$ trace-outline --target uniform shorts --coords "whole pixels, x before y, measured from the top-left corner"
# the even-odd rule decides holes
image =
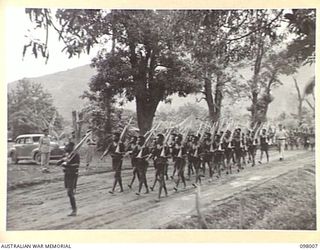
[[[74,173],[65,173],[64,180],[65,188],[71,188],[75,189],[77,184],[78,174]]]

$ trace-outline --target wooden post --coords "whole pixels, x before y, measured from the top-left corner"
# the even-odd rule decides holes
[[[239,225],[240,229],[244,229],[244,198],[240,198],[239,214]]]
[[[77,135],[77,111],[72,111],[72,125],[74,133],[75,138],[74,138],[76,141],[77,137],[76,139]]]
[[[82,133],[81,135],[82,129],[83,117],[83,113],[81,112],[77,112],[78,116],[77,117],[77,141],[78,143],[81,139]]]

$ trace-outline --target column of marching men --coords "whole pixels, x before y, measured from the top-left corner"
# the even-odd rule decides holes
[[[185,189],[187,185],[186,180],[191,180],[193,188],[200,185],[204,177],[208,174],[210,183],[216,178],[220,178],[223,172],[231,175],[234,171],[239,172],[249,163],[253,168],[256,164],[256,157],[257,147],[259,146],[261,153],[258,163],[261,163],[264,153],[266,156],[266,161],[269,162],[268,146],[269,148],[269,135],[266,128],[259,127],[254,130],[249,130],[245,133],[238,127],[230,128],[226,127],[225,130],[218,130],[215,125],[208,129],[204,129],[202,124],[197,133],[191,133],[190,129],[185,129],[180,132],[174,132],[170,129],[163,133],[159,133],[154,130],[149,132],[144,136],[132,136],[126,147],[123,143],[125,133],[113,133],[113,141],[103,154],[101,159],[109,153],[112,159],[112,167],[114,171],[114,181],[113,186],[109,193],[113,195],[118,185],[121,193],[124,190],[121,175],[122,163],[125,156],[129,155],[131,160],[132,170],[132,178],[128,186],[131,190],[135,181],[138,180],[139,184],[136,195],[140,195],[143,186],[146,194],[154,190],[158,183],[158,191],[157,200],[160,200],[163,191],[166,197],[168,193],[166,182],[169,178],[175,182],[174,190],[177,191],[181,186]],[[146,173],[151,161],[155,171],[155,175],[152,183],[147,183]],[[169,168],[169,161],[172,161],[173,169]]]
[[[129,189],[133,189],[133,185],[136,179],[139,183],[136,195],[140,195],[143,188],[147,194],[157,188],[157,202],[163,195],[168,196],[166,181],[174,181],[174,189],[177,193],[179,189],[187,187],[187,181],[191,181],[191,186],[195,188],[202,183],[207,174],[210,183],[224,174],[228,175],[243,170],[245,166],[255,166],[258,157],[258,163],[262,163],[264,154],[267,162],[269,162],[269,145],[274,143],[278,145],[280,160],[284,160],[284,151],[287,145],[299,147],[298,138],[304,138],[304,148],[309,147],[314,148],[314,131],[306,138],[306,132],[297,131],[286,132],[281,123],[276,131],[267,125],[254,125],[252,129],[238,126],[231,122],[222,125],[218,122],[210,126],[202,122],[196,133],[186,126],[179,126],[160,129],[160,123],[143,135],[131,137],[129,142],[125,145],[124,141],[132,119],[128,123],[120,133],[114,133],[112,141],[102,155],[100,160],[109,154],[112,159],[112,168],[114,172],[113,188],[108,192],[113,195],[118,185],[120,193],[124,191],[121,173],[123,160],[127,156],[131,158],[132,172],[132,178],[128,184]],[[64,168],[64,181],[72,209],[70,216],[77,216],[77,208],[74,193],[76,188],[80,163],[79,148],[86,142],[92,144],[92,131],[89,131],[76,146],[70,141],[66,146],[66,156],[57,163]],[[154,166],[154,177],[152,182],[148,184],[146,174],[149,168],[149,164]],[[88,167],[91,157],[87,157],[86,168]],[[256,156],[258,147],[260,151],[260,156]],[[174,164],[169,164],[170,160]]]

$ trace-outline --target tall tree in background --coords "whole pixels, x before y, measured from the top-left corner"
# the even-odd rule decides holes
[[[298,62],[302,64],[310,64],[310,65],[315,63],[315,49],[316,27],[316,9],[292,9],[291,13],[287,13],[283,16],[285,16],[289,23],[288,27],[291,32],[296,35],[288,47],[288,56],[292,57]],[[308,83],[304,94],[309,95],[313,93],[315,84],[315,79],[313,76]]]
[[[117,95],[125,97],[127,101],[135,100],[136,104],[137,117],[138,125],[142,134],[151,128],[153,119],[157,108],[160,101],[167,101],[169,96],[175,93],[184,96],[195,91],[197,87],[196,83],[190,73],[190,62],[185,58],[176,43],[175,38],[170,31],[175,20],[172,11],[160,11],[147,10],[143,11],[111,11],[115,28],[116,47],[114,53],[100,53],[98,57],[94,60],[93,64],[98,70],[98,75],[102,77],[111,87]],[[99,91],[106,88],[105,84],[95,86]]]
[[[307,63],[315,63],[315,52],[316,18],[316,9],[292,9],[291,13],[287,13],[283,16],[289,21],[289,30],[296,35],[288,47],[288,55],[294,57],[297,61]]]
[[[100,10],[58,10],[56,16],[60,26],[55,26],[50,11],[43,9],[28,9],[27,12],[33,21],[38,23],[39,27],[46,27],[53,26],[58,31],[60,38],[66,43],[65,50],[71,57],[85,51],[89,52],[91,47],[97,43],[106,45],[111,38],[115,39],[114,51],[101,50],[92,64],[98,71],[97,81],[93,80],[90,86],[91,90],[101,93],[106,91],[106,88],[111,88],[115,95],[122,96],[129,102],[135,99],[138,125],[142,134],[151,128],[154,115],[160,101],[168,101],[168,97],[175,93],[184,96],[197,90],[197,85],[190,73],[190,63],[178,46],[175,38],[172,34],[171,29],[175,21],[174,11],[136,10],[129,11],[125,10],[113,10],[108,12]],[[34,54],[40,50],[44,56],[48,55],[46,43],[40,44],[32,40],[27,46],[31,47]]]
[[[236,81],[237,77],[234,70],[230,70],[233,64],[245,58],[248,49],[246,44],[240,42],[242,38],[239,32],[242,25],[246,26],[250,20],[248,18],[249,10],[196,10],[188,11],[181,11],[179,16],[180,20],[178,29],[184,30],[182,39],[185,45],[185,48],[191,56],[193,61],[193,69],[198,79],[202,84],[202,88],[201,92],[204,96],[199,100],[204,99],[207,104],[210,118],[213,123],[220,119],[221,113],[222,101],[226,93],[230,94],[241,89],[241,82]]]
[[[270,94],[271,86],[275,83],[279,83],[277,77],[278,69],[272,66],[271,59],[266,65],[267,72],[263,73],[263,69],[264,61],[268,60],[268,58],[275,58],[274,54],[277,54],[276,48],[279,43],[283,41],[283,37],[277,29],[280,27],[283,10],[269,10],[265,9],[261,10],[250,10],[250,17],[252,25],[245,26],[243,32],[249,35],[246,36],[245,42],[250,48],[250,54],[248,54],[249,64],[251,64],[253,75],[249,82],[251,105],[248,109],[251,114],[251,125],[258,123],[259,124],[265,121],[268,106],[272,99]],[[281,64],[281,57],[279,62]]]
[[[53,126],[57,132],[61,129],[62,117],[58,113],[56,109],[53,104],[52,96],[44,90],[40,83],[32,83],[26,80],[20,80],[17,85],[16,88],[8,92],[8,127],[10,127],[13,132],[13,136],[15,137],[20,134],[27,133],[42,133],[42,129],[47,128],[53,117],[55,117]]]
[[[88,53],[96,43],[103,47],[93,61],[92,66],[97,68],[98,73],[90,83],[90,91],[83,95],[91,101],[95,99],[100,102],[99,107],[109,116],[115,101],[121,99],[121,103],[136,100],[137,122],[142,134],[151,127],[156,109],[161,101],[168,102],[171,95],[176,93],[182,97],[194,92],[201,92],[207,103],[210,117],[212,121],[218,120],[221,114],[222,100],[227,93],[233,95],[238,93],[243,89],[249,91],[252,104],[249,108],[252,124],[263,122],[266,118],[268,107],[272,100],[271,89],[280,84],[279,76],[288,70],[281,60],[283,51],[278,44],[284,43],[281,24],[283,15],[283,10],[181,10],[177,11],[169,10],[70,10],[60,9],[56,12],[54,18],[49,9],[26,9],[27,13],[36,26],[45,30],[47,35],[43,43],[32,39],[25,47],[24,53],[29,50],[36,56],[49,57],[47,42],[49,28],[53,27],[58,33],[60,38],[65,44],[64,50],[70,57],[78,55],[84,52]],[[241,80],[235,75],[234,70],[241,62],[244,68],[252,67],[253,77],[248,81],[247,90]],[[105,130],[110,131],[110,124],[106,123]]]

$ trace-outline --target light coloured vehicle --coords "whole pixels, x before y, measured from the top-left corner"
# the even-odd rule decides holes
[[[11,162],[17,164],[21,160],[31,160],[38,164],[42,163],[41,162],[41,154],[39,150],[39,142],[40,138],[44,134],[26,134],[20,135],[16,138],[14,145],[9,150],[8,155],[11,159]],[[53,138],[49,136],[51,141],[50,144],[51,151],[50,154],[50,160],[54,160],[61,159],[64,153],[64,146],[59,146],[58,142]]]

